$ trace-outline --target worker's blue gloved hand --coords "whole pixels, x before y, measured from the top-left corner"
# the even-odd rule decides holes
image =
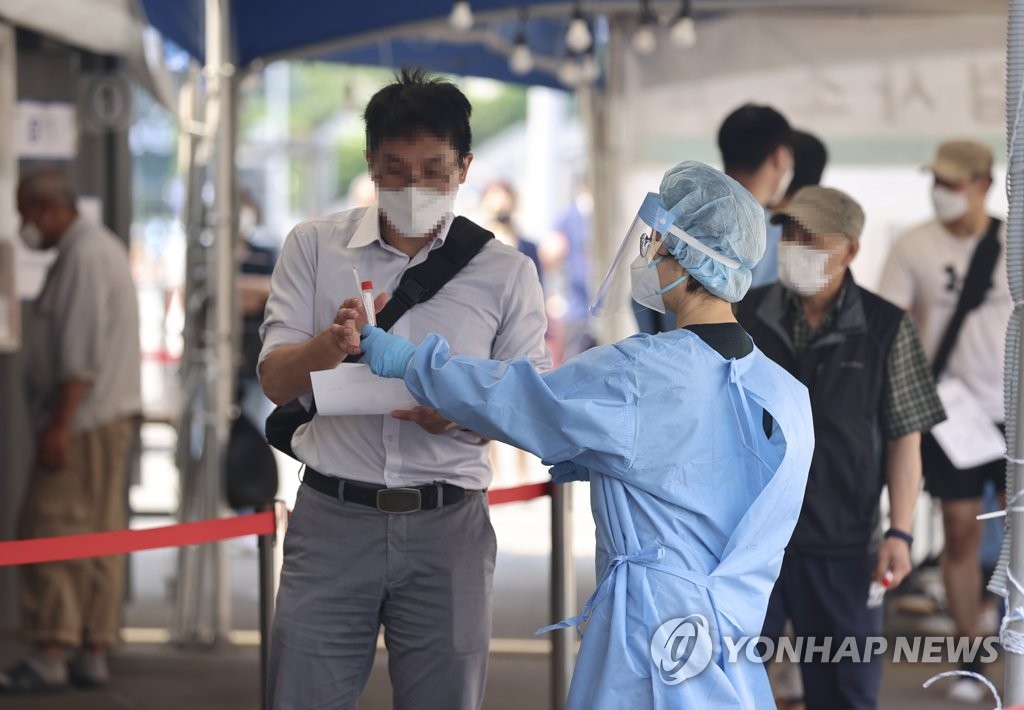
[[[376,327],[365,325],[361,331],[361,348],[364,354],[366,362],[374,374],[382,377],[403,378],[416,349],[412,343],[403,337],[394,335]]]
[[[589,469],[581,466],[571,461],[563,461],[556,464],[549,469],[554,483],[563,484],[572,481],[590,481]]]

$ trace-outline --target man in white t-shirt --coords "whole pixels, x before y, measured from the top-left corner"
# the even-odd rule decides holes
[[[1004,345],[1008,321],[1013,305],[1006,274],[1006,229],[987,213],[984,200],[992,184],[993,153],[985,145],[961,140],[942,143],[930,168],[934,176],[933,197],[936,218],[906,232],[895,242],[882,276],[879,294],[907,310],[915,322],[928,358],[933,360],[955,310],[975,249],[991,228],[997,229],[1001,250],[992,275],[992,284],[980,305],[967,314],[941,377],[961,379],[995,424],[1004,423],[1003,383]],[[946,544],[942,561],[950,615],[956,624],[958,636],[974,638],[978,630],[982,590],[980,552],[983,526],[976,518],[982,511],[982,495],[987,481],[994,481],[999,492],[1004,492],[1005,464],[1001,459],[966,471],[955,468],[931,436],[922,439],[922,456],[926,486],[933,497],[941,500]],[[980,683],[966,677],[951,687],[951,695],[967,700],[986,694]]]

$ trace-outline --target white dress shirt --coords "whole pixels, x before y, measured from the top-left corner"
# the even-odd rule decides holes
[[[382,241],[376,207],[358,208],[298,224],[287,238],[272,277],[271,291],[261,332],[263,340],[260,363],[279,345],[304,343],[330,325],[343,300],[359,295],[351,269],[356,266],[362,279],[373,281],[374,293],[393,293],[406,269],[425,261],[429,251],[442,245],[451,224],[451,217],[431,245],[411,258]],[[524,357],[543,370],[551,365],[544,340],[547,325],[540,283],[532,261],[514,249],[492,239],[469,263],[430,300],[413,306],[390,331],[418,343],[430,333],[442,334],[449,342],[453,353],[506,360]],[[324,474],[391,487],[418,485],[441,481],[472,489],[486,488],[492,480],[487,445],[476,437],[457,430],[438,435],[428,433],[417,424],[383,416],[317,416],[293,435],[292,448],[301,461]],[[308,408],[311,394],[301,398]]]

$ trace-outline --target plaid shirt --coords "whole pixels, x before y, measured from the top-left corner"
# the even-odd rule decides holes
[[[882,431],[888,441],[916,432],[925,432],[947,418],[935,388],[935,381],[912,320],[904,314],[887,358],[881,418]],[[841,310],[847,294],[847,282],[843,286],[836,303],[817,328],[812,328],[807,320],[797,295],[788,291],[793,342],[798,357],[802,358],[812,343],[831,332],[837,315]]]

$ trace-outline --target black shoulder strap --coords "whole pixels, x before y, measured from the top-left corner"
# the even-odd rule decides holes
[[[476,256],[494,235],[465,217],[459,216],[454,219],[443,245],[431,252],[424,262],[406,271],[389,301],[377,316],[378,326],[388,331],[412,306],[430,299],[467,264]]]
[[[378,327],[388,331],[412,306],[430,299],[467,264],[477,255],[494,235],[465,217],[457,216],[453,221],[443,245],[430,253],[424,262],[405,271],[389,301],[376,317]],[[346,362],[357,362],[362,356],[357,355],[346,358]]]
[[[1001,249],[998,235],[1002,222],[993,216],[990,220],[987,232],[975,248],[955,310],[945,331],[932,363],[933,373],[937,379],[945,369],[967,315],[984,301],[987,291],[992,287],[994,271]]]
[[[443,245],[430,253],[424,262],[407,270],[403,275],[392,297],[377,316],[377,326],[389,331],[394,325],[412,306],[430,299],[467,264],[477,255],[494,235],[466,218],[460,216],[455,218]],[[311,420],[316,411],[315,399],[308,411],[297,399],[284,405],[276,407],[266,421],[265,430],[268,441],[276,448],[292,457],[297,458],[291,449],[291,439],[297,427]],[[361,355],[347,357],[345,362],[357,362]]]

